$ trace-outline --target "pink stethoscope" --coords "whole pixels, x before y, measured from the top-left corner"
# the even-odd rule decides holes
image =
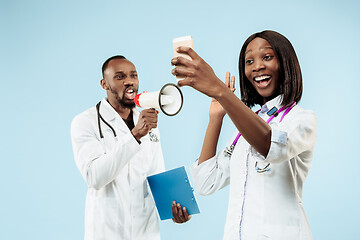
[[[280,122],[279,120],[279,124],[284,118],[296,104],[295,100],[289,107],[285,106],[281,107],[279,110],[275,107],[274,107],[266,113],[271,117],[266,121],[269,125],[270,122],[282,112],[285,111],[281,117]],[[231,158],[233,151],[240,137],[241,137],[241,133],[239,132],[233,142],[229,148],[227,146],[226,149],[224,151],[224,155],[227,157]],[[255,168],[258,173],[263,173],[269,171],[270,171],[270,163],[269,163],[263,168],[259,168],[257,165],[257,161],[255,164]],[[260,110],[259,110],[255,113],[258,114]]]

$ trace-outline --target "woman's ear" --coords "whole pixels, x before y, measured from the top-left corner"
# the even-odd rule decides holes
[[[101,79],[100,83],[101,87],[105,90],[109,90],[109,88],[106,81],[104,80],[106,79]]]

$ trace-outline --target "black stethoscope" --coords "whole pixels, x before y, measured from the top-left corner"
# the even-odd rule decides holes
[[[100,108],[101,100],[98,104],[97,102],[96,108],[97,112],[98,126],[100,137],[100,138],[104,138],[103,134],[102,133],[101,127],[100,120],[108,126],[112,131],[114,135],[115,138],[117,136],[115,131],[113,127],[106,121],[103,118],[100,113]]]
[[[117,137],[116,133],[113,127],[106,121],[104,119],[101,115],[100,112],[100,108],[101,100],[96,106],[97,114],[98,126],[100,138],[103,139],[104,137],[101,128],[100,120],[108,126],[112,131],[115,138]],[[154,142],[158,142],[159,141],[159,137],[154,133],[153,133],[152,130],[149,131],[150,141]]]

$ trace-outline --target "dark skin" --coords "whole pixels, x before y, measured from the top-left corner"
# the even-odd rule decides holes
[[[129,119],[129,116],[132,111],[132,107],[124,104],[130,104],[134,102],[134,98],[138,89],[139,82],[135,66],[129,61],[125,59],[112,59],[104,72],[104,77],[100,83],[102,88],[106,90],[109,103],[123,119]],[[131,132],[139,143],[142,137],[148,134],[151,129],[157,127],[158,115],[157,117],[158,112],[154,109],[145,109],[140,113],[138,122],[131,131]]]
[[[182,223],[186,222],[191,219],[191,215],[188,214],[186,207],[181,207],[181,205],[175,201],[173,201],[172,208],[173,217],[173,221],[176,223]]]
[[[271,138],[271,129],[269,125],[249,108],[233,93],[232,86],[221,81],[215,74],[212,68],[192,49],[188,47],[180,47],[176,50],[180,53],[188,54],[192,59],[192,61],[181,57],[175,58],[172,59],[171,64],[176,66],[175,67],[172,72],[175,75],[185,76],[185,79],[178,82],[178,86],[189,86],[216,100],[230,117],[236,127],[249,144],[253,146],[255,150],[266,157],[270,148]],[[209,127],[206,135],[210,137],[203,142],[208,142],[207,146],[209,145],[213,149],[216,145],[218,136],[222,121],[222,117],[217,117],[213,118],[210,118]],[[199,163],[207,160],[212,157],[214,151],[204,151],[204,153],[211,153],[210,155],[206,154],[200,156]],[[252,71],[258,71],[255,67]],[[265,94],[264,99],[267,97]],[[256,66],[257,64],[252,65]]]
[[[260,95],[264,97],[264,103],[278,95],[279,81],[279,65],[275,55],[271,46],[266,40],[260,38],[256,38],[248,45],[245,57],[245,71],[247,78],[253,85]],[[199,159],[198,164],[200,164],[214,156],[215,156],[223,119],[226,113],[224,107],[213,97],[210,108],[209,115],[209,124],[205,136],[201,153]],[[235,79],[234,75],[230,80],[230,73],[228,72],[225,79],[225,85],[232,93],[235,89]],[[262,146],[257,145],[258,149],[262,149],[262,154],[267,154],[270,143],[270,139],[266,139],[266,135],[264,135],[262,139],[267,141],[262,143],[257,140],[256,144],[266,144]],[[255,128],[259,126],[262,128],[261,124],[265,123],[264,121],[254,122],[247,125]],[[249,115],[243,115],[242,119],[246,120],[246,116],[250,117],[256,114],[245,111],[244,113],[248,112]],[[240,100],[238,98],[236,105],[239,106],[243,106],[243,104],[238,104]],[[249,137],[254,138],[257,136],[251,136],[251,132],[246,136]],[[265,131],[262,133],[269,134],[271,133]],[[264,79],[264,81],[255,81],[260,79]],[[232,97],[235,95],[233,94],[227,96]],[[243,124],[242,122],[238,122],[238,124]],[[252,118],[257,120],[257,117]],[[252,130],[254,132],[258,129]]]
[[[134,106],[134,99],[138,90],[139,81],[134,64],[126,59],[112,59],[109,63],[104,72],[104,77],[100,82],[102,88],[106,90],[108,101],[118,114],[124,119],[131,119],[132,109]],[[153,109],[145,109],[140,112],[139,118],[137,123],[131,131],[135,139],[140,142],[141,138],[149,133],[151,129],[156,128],[158,120],[158,111],[152,108]],[[178,203],[172,206],[173,212],[173,221],[177,223],[183,223],[188,221],[191,217],[187,212],[187,210]]]

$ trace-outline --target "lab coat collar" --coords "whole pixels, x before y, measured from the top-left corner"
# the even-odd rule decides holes
[[[120,116],[110,104],[107,100],[107,98],[105,98],[101,101],[100,112],[100,113],[106,121],[111,121],[115,120],[116,117],[120,117],[121,118]],[[136,125],[139,115],[139,111],[138,111],[135,106],[132,110],[134,123]]]
[[[278,95],[278,96],[267,102],[262,106],[260,112],[263,113],[267,112],[268,111],[274,107],[277,107],[275,108],[279,109],[283,106],[281,104],[283,99],[283,95]]]

